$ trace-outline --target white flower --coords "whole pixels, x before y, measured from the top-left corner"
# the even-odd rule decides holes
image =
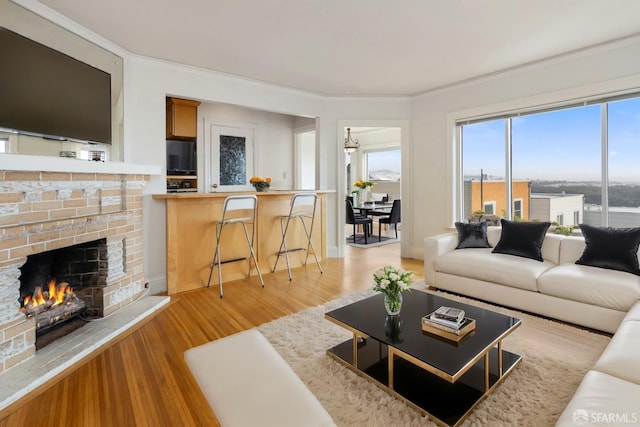
[[[401,268],[396,268],[392,266],[386,266],[374,272],[373,276],[375,283],[374,290],[390,295],[394,295],[398,292],[403,291],[410,290],[411,279],[414,273],[410,271],[407,271]]]

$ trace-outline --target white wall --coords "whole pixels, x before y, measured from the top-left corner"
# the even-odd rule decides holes
[[[414,201],[412,208],[416,219],[414,233],[416,243],[414,257],[422,257],[421,245],[424,237],[445,231],[455,221],[457,176],[456,167],[457,157],[454,141],[455,120],[544,105],[550,105],[602,94],[636,90],[640,85],[640,39],[635,38],[604,47],[593,49],[512,71],[414,97],[412,129],[413,166],[409,177],[403,176],[403,183],[412,179],[414,185],[411,197]],[[405,204],[403,212],[411,207]]]
[[[296,171],[298,185],[295,186],[296,189],[301,189],[310,190],[315,189],[316,170],[315,165],[316,139],[316,133],[314,129],[313,131],[298,133],[296,137],[297,139],[295,147],[295,151],[296,159],[294,167]]]

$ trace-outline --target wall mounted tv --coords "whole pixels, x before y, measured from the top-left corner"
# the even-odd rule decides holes
[[[196,141],[170,140],[166,140],[167,147],[166,151],[167,171],[167,175],[191,175],[196,174]]]
[[[0,57],[2,61],[0,68],[0,128],[15,130],[22,133],[60,140],[69,139],[83,142],[112,143],[111,110],[111,78],[110,74],[4,28],[0,26]]]

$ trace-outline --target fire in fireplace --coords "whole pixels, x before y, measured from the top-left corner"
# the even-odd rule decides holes
[[[94,317],[102,307],[101,290],[105,286],[108,269],[108,253],[105,239],[97,240],[28,256],[26,262],[20,269],[20,298],[21,310],[26,316],[35,318],[36,336],[36,350],[61,337],[83,325],[85,316]]]
[[[54,326],[58,323],[69,319],[84,312],[85,306],[85,302],[77,297],[67,282],[62,282],[57,284],[55,278],[49,281],[47,289],[43,291],[41,286],[37,286],[31,294],[25,296],[22,304],[21,311],[25,313],[27,317],[35,317],[36,331],[44,331],[46,328]]]

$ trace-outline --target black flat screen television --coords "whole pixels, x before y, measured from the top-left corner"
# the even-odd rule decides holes
[[[166,149],[167,157],[167,175],[191,175],[196,174],[197,165],[196,162],[196,141],[166,140],[167,145]]]
[[[112,140],[111,129],[111,75],[89,65],[0,26],[0,57],[2,61],[0,68],[0,127],[57,139],[70,139],[88,142],[111,144]]]

